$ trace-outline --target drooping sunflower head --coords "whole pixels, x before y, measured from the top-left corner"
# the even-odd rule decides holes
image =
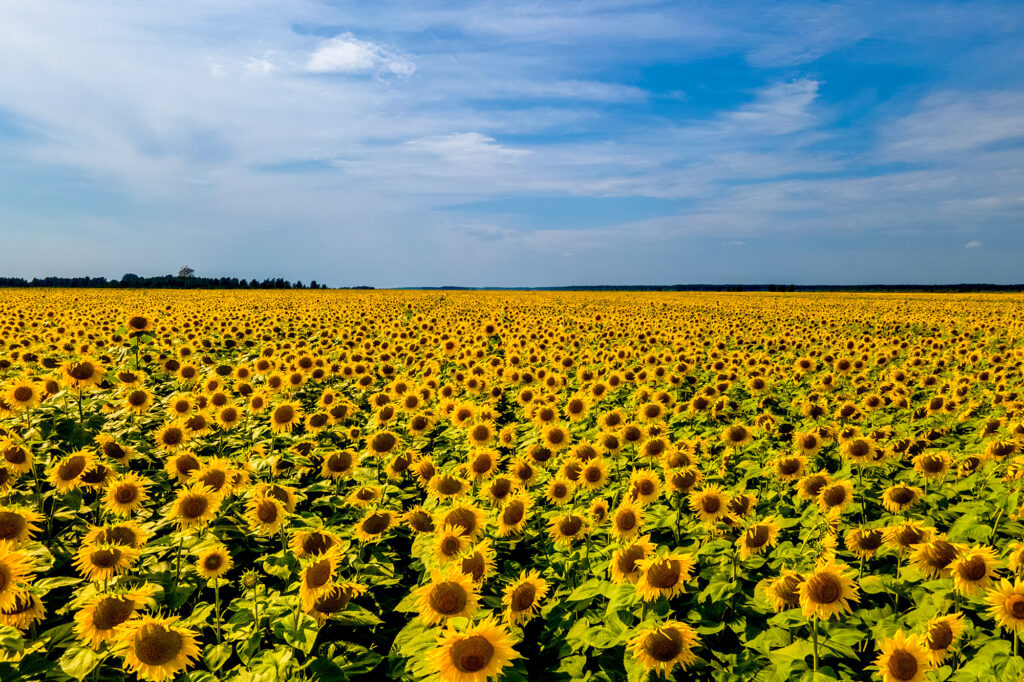
[[[950,654],[965,630],[966,626],[962,612],[948,615],[933,617],[929,622],[926,630],[921,639],[922,643],[927,650],[932,663],[938,667]]]
[[[649,470],[637,470],[632,473],[628,486],[629,497],[636,502],[642,505],[652,502],[660,496],[661,488],[661,481],[656,472]]]
[[[636,592],[646,601],[652,601],[663,595],[670,599],[676,595],[685,591],[685,582],[691,579],[696,563],[693,558],[688,555],[676,554],[669,554],[664,556],[647,558],[638,560],[636,564],[640,571],[640,578],[635,584]]]
[[[50,470],[48,476],[51,484],[61,493],[67,492],[79,486],[84,475],[94,462],[94,456],[92,452],[87,450],[79,450],[66,456],[57,462]]]
[[[335,533],[325,530],[300,530],[291,535],[288,548],[300,559],[323,554],[339,543],[340,539]]]
[[[588,523],[584,517],[571,513],[557,516],[549,521],[549,532],[556,544],[562,544],[567,546],[571,546],[573,542],[585,536],[589,531]]]
[[[34,511],[20,507],[0,505],[0,543],[9,543],[14,546],[28,540],[41,529],[36,524],[42,521],[43,516]]]
[[[949,566],[953,578],[955,590],[970,597],[984,592],[997,574],[998,557],[993,547],[981,546],[962,550]]]
[[[774,517],[770,516],[759,522],[749,526],[737,541],[740,558],[744,559],[765,552],[776,544],[780,528],[779,524],[775,522]]]
[[[784,570],[778,577],[766,583],[764,588],[765,593],[777,613],[800,606],[800,586],[804,577],[792,570]]]
[[[650,540],[650,535],[644,535],[634,540],[629,544],[613,552],[610,564],[612,582],[616,584],[629,583],[635,584],[640,578],[642,570],[637,562],[652,556],[655,550],[655,546]]]
[[[139,559],[139,550],[127,546],[110,544],[101,544],[97,545],[83,545],[76,554],[74,564],[84,578],[94,582],[107,581],[124,573]]]
[[[637,535],[643,526],[644,516],[643,508],[636,504],[625,500],[614,513],[611,518],[611,531],[614,536],[620,540],[627,540]]]
[[[709,485],[698,491],[691,492],[689,502],[690,507],[705,524],[714,524],[728,513],[728,505],[729,497],[719,486]]]
[[[845,543],[848,550],[861,557],[869,558],[875,555],[883,543],[884,537],[884,533],[882,529],[872,528],[852,528],[845,534]]]

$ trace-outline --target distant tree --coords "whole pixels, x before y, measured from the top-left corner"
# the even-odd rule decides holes
[[[309,287],[311,289],[318,289],[321,287],[315,279],[311,281]]]
[[[192,277],[195,272],[191,267],[185,266],[180,268],[177,275],[178,277],[187,279]]]

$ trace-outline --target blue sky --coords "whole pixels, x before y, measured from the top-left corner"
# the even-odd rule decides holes
[[[15,276],[165,274],[188,264],[200,274],[316,280],[339,286],[539,286],[564,284],[1019,282],[1024,279],[1024,10],[1020,2],[613,2],[262,2],[254,0],[147,2],[3,1],[0,39],[0,274]]]

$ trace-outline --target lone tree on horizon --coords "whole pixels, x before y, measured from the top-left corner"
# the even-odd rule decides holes
[[[185,267],[180,268],[178,272],[177,276],[183,278],[191,278],[194,274],[195,271],[191,268],[187,266],[183,266]]]

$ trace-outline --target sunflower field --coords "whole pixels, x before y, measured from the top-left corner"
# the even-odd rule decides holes
[[[1013,295],[959,295],[315,291],[195,292],[52,289],[0,292],[0,680],[448,680],[808,680],[1024,680],[1024,498],[1024,298]]]

